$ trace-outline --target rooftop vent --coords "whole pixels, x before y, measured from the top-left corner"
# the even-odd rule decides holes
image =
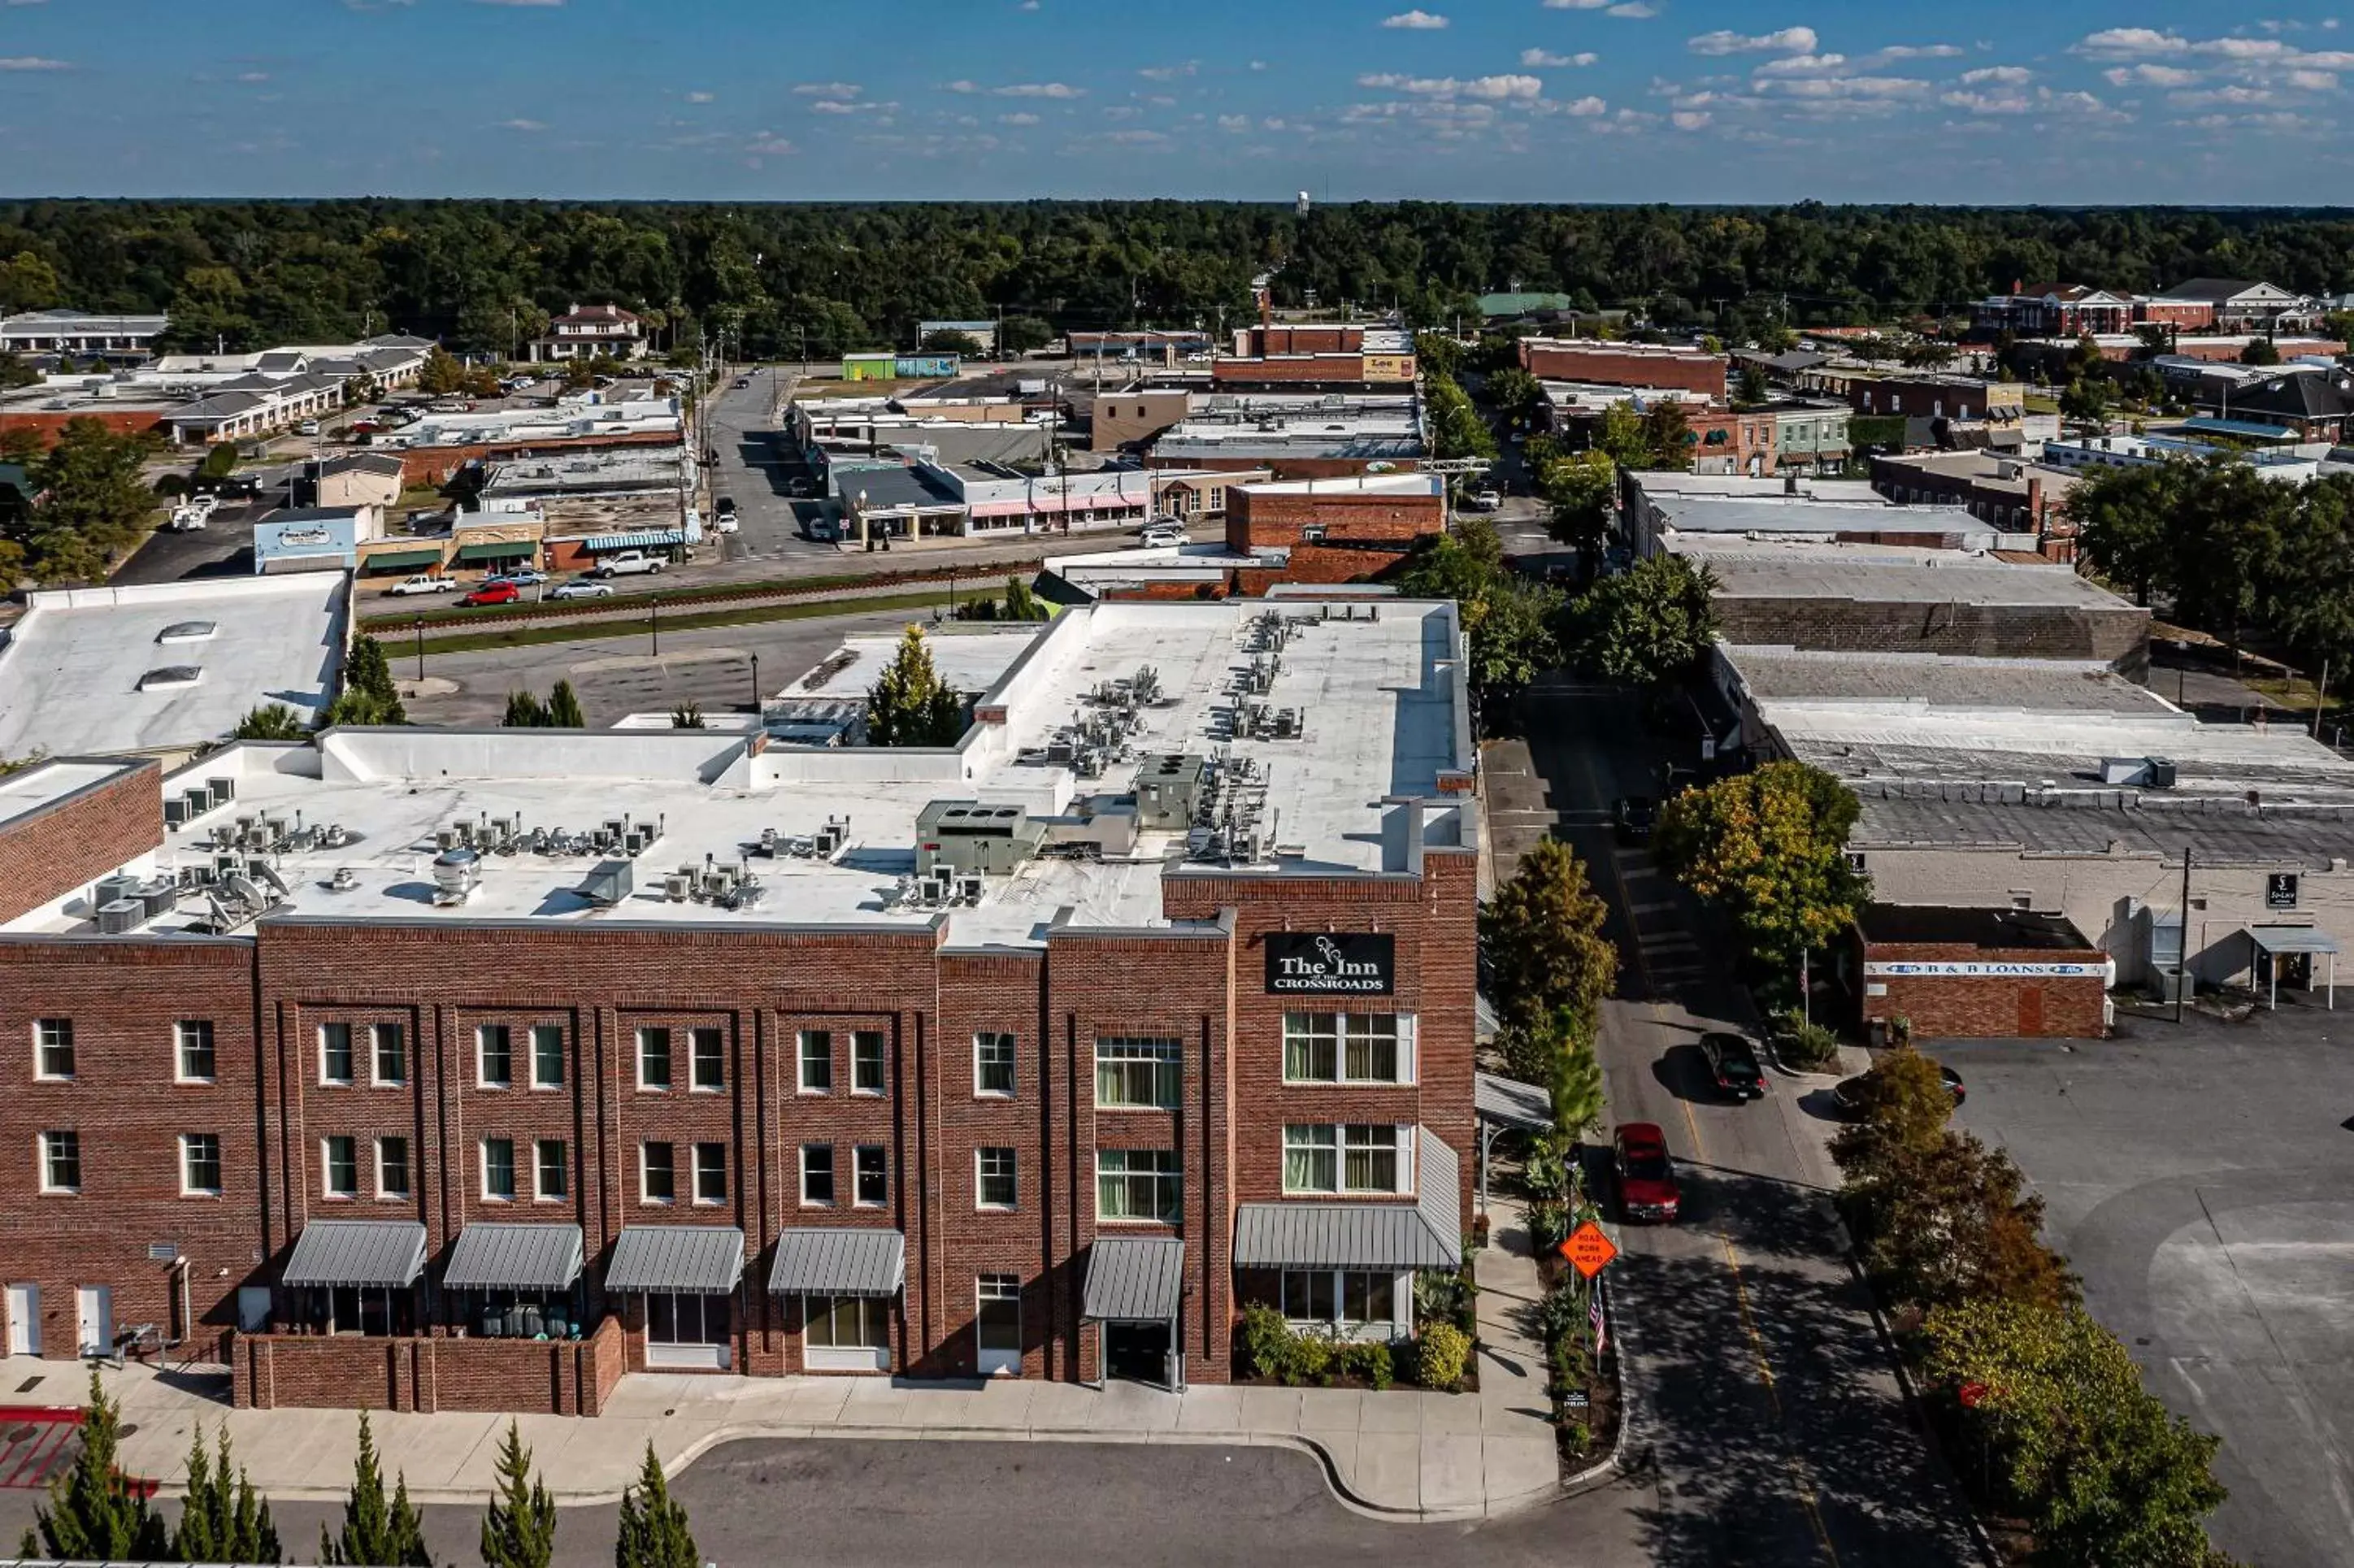
[[[158,633],[155,641],[164,644],[203,641],[214,637],[217,631],[217,623],[209,620],[190,620],[168,624]]]
[[[479,856],[471,848],[456,847],[442,851],[433,861],[434,903],[438,906],[452,906],[464,903],[479,882]]]
[[[195,665],[169,665],[149,670],[140,677],[135,689],[143,692],[181,688],[197,683],[201,677],[201,667]]]

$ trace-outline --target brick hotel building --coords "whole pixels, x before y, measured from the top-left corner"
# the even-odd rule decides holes
[[[1411,1333],[1413,1271],[1456,1265],[1469,1202],[1478,823],[1459,625],[1449,603],[1284,603],[1101,604],[1066,611],[1013,659],[954,748],[797,748],[722,732],[330,730],[313,745],[236,744],[166,776],[150,760],[64,758],[0,780],[0,1322],[10,1352],[63,1358],[148,1323],[183,1356],[225,1357],[239,1404],[595,1412],[626,1370],[1225,1381],[1243,1302],[1367,1337]]]

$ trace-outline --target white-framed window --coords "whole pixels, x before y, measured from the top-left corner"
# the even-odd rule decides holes
[[[1300,1012],[1286,1013],[1284,1020],[1284,1076],[1286,1083],[1412,1084],[1415,1080],[1415,1021],[1412,1015]]]
[[[221,1154],[218,1135],[210,1133],[193,1133],[180,1135],[181,1192],[186,1196],[218,1196],[222,1190]]]
[[[1341,1327],[1345,1330],[1390,1328],[1396,1322],[1397,1277],[1394,1272],[1319,1269],[1281,1271],[1281,1311],[1291,1322]]]
[[[1179,1219],[1182,1176],[1181,1158],[1174,1150],[1098,1150],[1097,1154],[1097,1218],[1104,1222],[1131,1221],[1172,1224]]]
[[[318,1033],[320,1054],[320,1083],[329,1086],[348,1086],[353,1083],[355,1069],[351,1025],[344,1022],[327,1022],[320,1025]]]
[[[852,1033],[852,1092],[856,1095],[883,1095],[885,1090],[885,1036],[882,1032],[863,1030]]]
[[[880,1207],[888,1202],[888,1150],[883,1145],[863,1144],[854,1147],[854,1204],[860,1207]]]
[[[801,1185],[801,1202],[805,1206],[831,1206],[834,1201],[833,1148],[831,1144],[811,1143],[801,1145],[800,1154]]]
[[[405,1026],[398,1022],[376,1022],[370,1027],[373,1082],[379,1086],[404,1086],[408,1081]]]
[[[690,1087],[693,1092],[715,1093],[724,1091],[726,1085],[725,1041],[723,1032],[717,1027],[695,1027],[690,1031],[691,1071]]]
[[[80,1191],[81,1178],[78,1131],[67,1129],[51,1129],[39,1135],[41,1163],[41,1191],[49,1193],[75,1193]]]
[[[487,1202],[513,1202],[516,1194],[516,1178],[514,1140],[507,1138],[485,1138],[480,1143],[482,1195]]]
[[[406,1201],[411,1194],[408,1139],[403,1136],[385,1136],[376,1139],[376,1196],[382,1200]]]
[[[511,1086],[513,1076],[512,1032],[506,1024],[482,1024],[476,1029],[478,1087],[504,1089]]]
[[[802,1094],[825,1094],[831,1092],[832,1081],[832,1038],[830,1032],[820,1030],[801,1030],[798,1037],[798,1089]]]
[[[1023,1346],[1021,1277],[1016,1273],[990,1273],[976,1277],[976,1340],[983,1373],[1018,1367]]]
[[[175,1025],[175,1079],[183,1083],[207,1084],[216,1081],[217,1061],[213,1022],[203,1020],[181,1020]]]
[[[727,1197],[728,1177],[728,1146],[722,1141],[701,1141],[694,1144],[694,1200],[696,1204],[709,1205],[724,1203]]]
[[[1294,1124],[1285,1126],[1284,1191],[1290,1193],[1404,1193],[1411,1191],[1411,1126],[1377,1124]]]
[[[1018,1201],[1017,1156],[1015,1149],[1005,1147],[985,1147],[976,1150],[976,1202],[979,1208],[986,1210],[1012,1210]]]
[[[638,1086],[641,1090],[667,1091],[672,1084],[671,1030],[662,1027],[642,1027],[636,1031],[638,1070]]]
[[[891,1302],[878,1297],[803,1297],[803,1318],[806,1346],[824,1350],[868,1350],[885,1352],[889,1347],[889,1319]]]
[[[570,1165],[567,1140],[560,1139],[539,1139],[535,1143],[535,1192],[536,1200],[542,1202],[560,1202],[568,1200]]]
[[[536,1024],[531,1028],[532,1086],[535,1089],[555,1089],[563,1087],[567,1081],[567,1044],[565,1028],[558,1024]]]
[[[348,1135],[333,1135],[322,1139],[323,1190],[327,1198],[349,1200],[357,1198],[359,1183],[356,1153],[356,1139]]]
[[[1182,1087],[1182,1042],[1172,1038],[1105,1036],[1096,1041],[1096,1101],[1098,1108],[1140,1108],[1175,1109],[1180,1102]]]
[[[34,1027],[36,1052],[36,1077],[46,1081],[69,1081],[76,1076],[76,1056],[72,1020],[61,1018],[44,1018],[36,1021]]]
[[[1016,1091],[1016,1036],[1010,1033],[978,1033],[974,1037],[974,1073],[975,1095],[984,1097],[1012,1097]]]
[[[675,1195],[673,1146],[666,1141],[648,1141],[641,1145],[641,1173],[642,1201],[652,1204],[668,1204],[673,1202]]]

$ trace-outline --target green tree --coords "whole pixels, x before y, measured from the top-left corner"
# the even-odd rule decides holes
[[[703,729],[708,727],[700,703],[690,699],[673,706],[670,716],[673,729]]]
[[[14,352],[0,353],[0,392],[35,384],[41,379],[41,373]]]
[[[1045,348],[1058,335],[1052,324],[1034,315],[1018,314],[1005,317],[999,330],[999,353],[1009,356],[1029,354]]]
[[[429,349],[416,384],[419,391],[436,397],[446,397],[460,390],[465,376],[465,367],[456,357],[437,344]]]
[[[1793,980],[1801,957],[1819,948],[1846,929],[1869,892],[1868,881],[1845,858],[1844,844],[1861,810],[1853,792],[1823,770],[1795,761],[1776,761],[1751,772],[1681,792],[1661,807],[1653,842],[1662,864],[1689,888],[1729,913],[1749,957],[1780,984]]]
[[[1664,397],[1651,404],[1642,417],[1643,439],[1648,459],[1642,466],[1655,471],[1685,471],[1691,470],[1696,442],[1681,401]]]
[[[207,1455],[200,1423],[192,1437],[185,1500],[171,1538],[171,1554],[179,1561],[191,1563],[276,1563],[282,1561],[282,1552],[267,1501],[259,1496],[242,1467],[232,1467],[230,1441],[226,1422],[217,1430],[217,1457]]]
[[[1928,1138],[1845,1142],[1851,1164],[1842,1161],[1841,1205],[1858,1243],[1859,1260],[1882,1298],[1924,1309],[1975,1298],[1994,1298],[2048,1308],[2077,1299],[2076,1283],[2040,1238],[2042,1200],[2024,1192],[2024,1176],[2007,1156],[1965,1133],[1944,1128]]]
[[[564,381],[567,389],[581,390],[593,386],[599,373],[593,360],[587,356],[576,355],[565,362]]]
[[[1009,621],[1026,622],[1044,621],[1050,618],[1050,612],[1045,603],[1035,596],[1027,583],[1015,577],[1008,577],[1003,599],[1002,619]]]
[[[1588,1026],[1617,979],[1618,958],[1615,945],[1602,934],[1607,906],[1593,891],[1585,867],[1564,842],[1548,836],[1522,856],[1512,876],[1499,888],[1479,918],[1479,936],[1500,1022],[1509,1027],[1532,1028],[1552,1023],[1564,1011]]]
[[[1509,700],[1558,657],[1553,624],[1561,600],[1557,590],[1522,579],[1503,566],[1501,542],[1491,523],[1483,518],[1468,518],[1444,536],[1421,546],[1394,580],[1400,593],[1409,598],[1454,599],[1470,648],[1469,677],[1484,702],[1491,705]]]
[[[2263,367],[2276,366],[2282,363],[2282,356],[2275,344],[2269,338],[2253,338],[2243,347],[2239,362],[2246,366]]]
[[[510,694],[502,721],[502,727],[535,728],[551,727],[547,705],[529,690],[516,690]]]
[[[988,352],[979,339],[966,332],[955,329],[940,329],[924,335],[918,345],[920,351],[932,354],[951,354],[970,359],[983,358]]]
[[[146,445],[139,437],[116,433],[95,418],[76,418],[68,421],[53,447],[30,468],[38,494],[27,524],[27,567],[43,581],[102,579],[113,561],[137,543],[142,524],[157,500],[141,473]]]
[[[48,1503],[36,1509],[36,1529],[26,1531],[22,1555],[96,1561],[161,1560],[168,1547],[165,1528],[139,1487],[121,1471],[119,1458],[121,1429],[118,1406],[104,1394],[95,1365],[90,1375],[90,1402],[79,1427],[80,1449],[69,1469],[49,1480]]]
[[[1568,657],[1582,668],[1607,678],[1658,687],[1693,675],[1709,655],[1718,628],[1713,605],[1715,577],[1705,563],[1696,566],[1682,556],[1662,554],[1645,558],[1628,570],[1600,578],[1565,609],[1561,641]]]
[[[701,1568],[702,1561],[684,1507],[670,1496],[663,1469],[649,1441],[638,1485],[625,1491],[621,1504],[615,1550],[615,1568]]]
[[[920,627],[908,626],[891,664],[886,667],[866,697],[866,721],[869,744],[879,747],[948,747],[955,745],[965,728],[962,702],[958,693],[939,678]]]
[[[1616,465],[1605,452],[1597,450],[1556,459],[1539,464],[1540,484],[1549,506],[1548,531],[1553,538],[1575,548],[1590,563],[1600,556],[1610,535],[1616,512],[1617,487]]]
[[[0,315],[54,307],[64,300],[63,287],[57,272],[46,260],[30,250],[21,250],[5,263],[0,263]]]
[[[1490,401],[1508,420],[1515,424],[1523,424],[1532,418],[1543,395],[1542,386],[1533,375],[1514,365],[1490,372],[1486,379],[1485,389]]]
[[[228,477],[239,463],[239,452],[236,442],[230,441],[211,443],[197,468],[197,477],[217,480]]]
[[[300,715],[285,704],[269,703],[250,708],[231,732],[232,739],[264,741],[294,741],[307,738],[308,732]]]
[[[2342,344],[2354,344],[2354,312],[2338,311],[2326,313],[2323,318],[2321,330],[2324,337]]]
[[[2138,604],[2149,605],[2154,588],[2172,589],[2175,581],[2174,516],[2185,468],[2172,462],[2096,468],[2082,475],[2066,498],[2067,514],[2079,529],[2078,545],[2084,559],[2101,577],[2129,588]]]
[[[1597,426],[1594,442],[1595,449],[1608,458],[1617,468],[1635,470],[1651,469],[1651,451],[1643,426],[1642,417],[1629,401],[1615,402],[1606,407]]]
[[[354,1483],[346,1501],[345,1519],[340,1535],[330,1536],[323,1524],[321,1537],[321,1563],[333,1568],[431,1568],[431,1559],[423,1541],[421,1516],[408,1499],[404,1474],[397,1478],[394,1493],[387,1499],[367,1413],[360,1413]]]
[[[2110,384],[2105,376],[2095,371],[2075,376],[2063,390],[2060,399],[2061,410],[2063,416],[2071,419],[2091,423],[2101,421],[2105,416],[2109,402]]]
[[[1950,1406],[1965,1449],[1990,1456],[1995,1507],[2026,1520],[2035,1542],[2034,1563],[2059,1568],[2201,1568],[2225,1562],[2205,1539],[2203,1520],[2228,1495],[2211,1473],[2219,1439],[2198,1432],[2147,1392],[2130,1353],[2079,1305],[2040,1308],[1991,1298],[1960,1302],[1930,1313],[1924,1326],[1924,1370],[1934,1385],[1950,1391],[1973,1383],[1981,1391],[1969,1406]]]
[[[550,1568],[557,1514],[551,1495],[532,1470],[530,1451],[521,1444],[518,1425],[512,1420],[497,1457],[498,1489],[492,1499],[481,1530],[480,1552],[485,1568]]]
[[[1770,400],[1771,394],[1764,376],[1754,365],[1744,365],[1739,372],[1735,383],[1733,401],[1736,408],[1752,408],[1761,406]]]
[[[580,729],[587,727],[585,716],[576,691],[567,679],[558,679],[551,689],[546,705],[546,723],[549,727]]]

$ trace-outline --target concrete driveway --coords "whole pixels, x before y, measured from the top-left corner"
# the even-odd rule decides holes
[[[1935,1046],[1970,1088],[1957,1122],[2010,1152],[2047,1201],[2047,1236],[2084,1280],[2088,1305],[2143,1364],[2151,1389],[2196,1425],[2223,1437],[2216,1473],[2232,1493],[2211,1526],[2218,1543],[2239,1559],[2274,1568],[2321,1568],[2346,1563],[2354,1536],[2354,1013],[2288,1008],[2239,1023],[2126,1020],[2120,1038],[2067,1048],[2050,1042],[1953,1042]]]

